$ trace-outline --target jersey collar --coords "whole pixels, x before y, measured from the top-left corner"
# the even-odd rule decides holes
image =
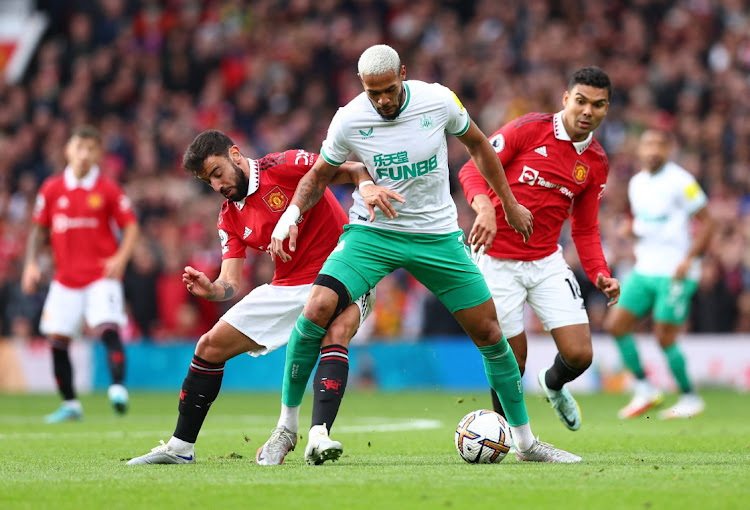
[[[563,141],[571,141],[578,155],[581,155],[589,146],[593,139],[593,132],[589,134],[585,140],[578,142],[572,141],[570,137],[565,129],[562,118],[563,111],[560,111],[553,116],[554,135],[557,139]]]
[[[79,187],[88,190],[92,189],[98,178],[100,173],[99,167],[95,165],[90,168],[88,173],[81,179],[76,178],[71,167],[67,165],[64,171],[64,181],[67,189],[74,189]]]
[[[246,197],[251,195],[259,189],[259,169],[257,161],[247,158],[249,165],[249,175],[248,192]],[[235,206],[240,210],[242,210],[245,204],[246,198],[243,198],[242,200],[234,202]]]

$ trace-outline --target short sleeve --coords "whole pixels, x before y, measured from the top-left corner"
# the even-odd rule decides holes
[[[112,202],[111,214],[120,229],[131,223],[136,221],[136,219],[132,204],[129,198],[119,186],[113,185],[110,190],[110,194]]]
[[[218,233],[221,246],[222,260],[234,258],[246,258],[246,246],[242,241],[235,233],[228,218],[225,217],[225,212],[229,206],[228,202],[222,209],[217,222]]]
[[[446,131],[455,136],[461,136],[466,133],[469,128],[471,119],[467,111],[456,94],[448,88],[443,87],[445,90],[448,97],[446,102],[447,108],[447,116]]]
[[[707,204],[707,196],[693,176],[685,170],[684,177],[681,183],[680,198],[689,214],[692,215],[702,208]]]
[[[49,203],[50,205],[49,194],[49,188],[47,185],[43,185],[38,192],[35,200],[35,204],[32,217],[34,222],[44,227],[49,228],[50,222]]]
[[[342,165],[347,159],[351,151],[351,149],[345,135],[343,127],[343,109],[340,108],[335,115],[329,126],[327,136],[322,145],[321,151],[320,155],[331,165],[336,166]]]

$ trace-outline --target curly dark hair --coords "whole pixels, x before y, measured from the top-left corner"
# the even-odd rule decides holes
[[[609,76],[604,70],[596,66],[590,66],[580,69],[575,72],[570,81],[568,86],[568,90],[572,90],[575,85],[580,84],[602,89],[606,89],[608,92],[608,98],[611,99],[613,90]]]
[[[206,130],[198,135],[191,143],[185,151],[183,158],[182,165],[185,170],[195,175],[202,171],[206,159],[211,156],[228,156],[228,150],[235,144],[227,135],[218,130]]]

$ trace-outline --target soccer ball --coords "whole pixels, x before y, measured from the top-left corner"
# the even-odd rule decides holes
[[[466,415],[458,424],[455,434],[455,444],[459,454],[466,462],[483,464],[488,463],[498,463],[502,461],[510,449],[511,445],[510,428],[507,422],[501,415],[489,410],[476,410]]]

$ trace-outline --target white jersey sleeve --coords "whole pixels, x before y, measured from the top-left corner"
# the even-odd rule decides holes
[[[471,120],[468,113],[455,93],[446,87],[440,86],[446,90],[447,99],[446,103],[448,118],[446,125],[446,131],[455,136],[461,136],[466,133],[470,125]]]
[[[321,156],[330,164],[334,166],[339,166],[345,162],[351,152],[351,148],[344,133],[342,126],[343,116],[342,109],[339,109],[333,118],[329,126],[327,137],[324,141],[321,150]]]

